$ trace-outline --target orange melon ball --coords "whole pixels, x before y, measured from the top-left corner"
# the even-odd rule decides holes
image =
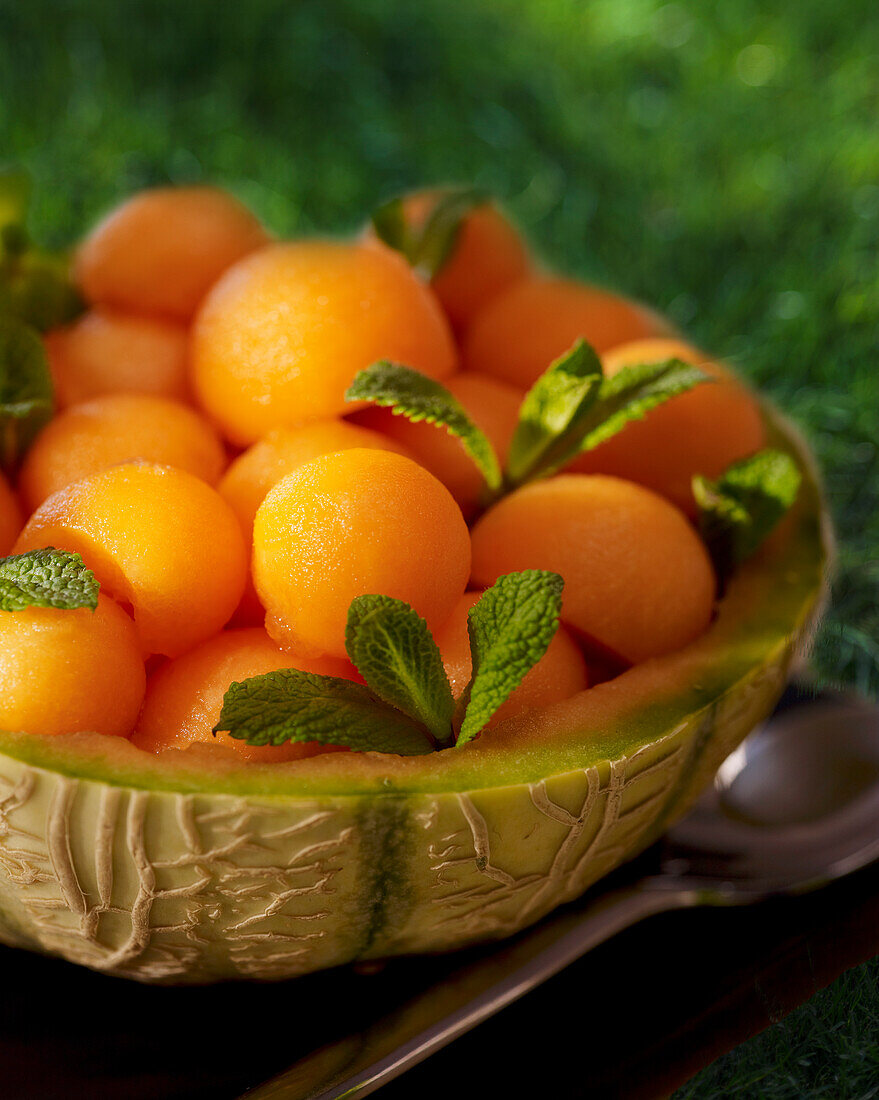
[[[473,581],[487,588],[502,574],[531,568],[553,570],[565,580],[562,619],[591,643],[626,662],[635,663],[679,649],[700,635],[710,623],[715,593],[715,579],[706,549],[682,513],[663,498],[638,485],[608,476],[570,474],[527,485],[502,500],[481,518],[473,529]]]
[[[225,451],[217,435],[207,422],[192,409],[165,399],[133,394],[113,394],[65,410],[46,426],[28,451],[20,475],[20,487],[26,504],[32,512],[49,496],[68,485],[110,466],[137,460],[177,467],[186,470],[210,484],[217,482],[225,464]]]
[[[406,454],[402,446],[389,437],[343,420],[335,419],[318,421],[294,428],[275,430],[256,443],[232,462],[217,489],[237,515],[248,546],[252,543],[253,520],[257,510],[271,487],[305,462],[324,454],[359,447],[391,450]],[[262,624],[266,615],[249,575],[242,601],[234,620],[238,624]]]
[[[470,568],[470,539],[461,512],[446,488],[414,461],[389,451],[354,449],[323,456],[305,464],[273,486],[257,512],[254,525],[253,574],[258,594],[267,611],[266,626],[273,639],[298,651],[345,657],[345,622],[351,600],[361,594],[384,594],[408,602],[434,628],[447,619],[466,586]]]
[[[234,266],[210,292],[195,322],[192,349],[193,382],[200,401],[233,442],[249,444],[273,429],[353,411],[343,394],[358,371],[383,358],[399,361],[439,379],[454,372],[457,356],[448,326],[434,297],[397,253],[361,244],[311,241],[268,246]]]
[[[322,455],[354,448],[368,448],[394,451],[401,454],[408,454],[405,447],[386,435],[344,420],[332,419],[273,431],[245,451],[232,462],[219,484],[218,490],[237,515],[246,537],[250,540],[256,511],[273,485],[304,463]]]
[[[22,516],[18,501],[16,497],[4,476],[0,473],[0,557],[5,556],[9,551],[21,529],[22,523]]]
[[[269,240],[267,234],[253,215],[232,196],[214,187],[166,187],[141,191],[115,208],[96,226],[78,248],[73,274],[87,301],[142,314],[155,314],[187,322],[193,315],[207,291],[228,267]]]
[[[492,203],[487,202],[472,210],[463,218],[451,252],[431,281],[431,286],[455,330],[463,331],[481,309],[505,289],[528,274],[531,266],[526,246],[516,229]],[[408,222],[421,229],[442,194],[441,190],[411,194],[404,201],[404,209]]]
[[[561,624],[543,657],[526,675],[520,684],[491,719],[490,726],[509,718],[566,699],[589,686],[589,677],[586,663],[578,647]],[[472,670],[470,643],[467,620],[469,610],[480,598],[482,592],[467,592],[461,599],[449,619],[434,635],[455,699],[459,698],[469,682]]]
[[[465,369],[486,373],[524,389],[529,388],[554,360],[563,354],[580,338],[586,339],[599,353],[630,340],[671,333],[671,326],[646,307],[603,289],[568,279],[535,276],[518,282],[494,299],[475,318],[465,336],[462,353]]]
[[[124,392],[143,393],[181,401],[188,400],[187,330],[177,323],[105,310],[91,310],[70,325],[46,333],[45,342],[57,403],[63,408],[106,394]]]
[[[697,365],[717,379],[678,396],[648,413],[643,419],[631,422],[618,434],[576,460],[570,469],[588,473],[604,473],[635,481],[665,496],[693,518],[697,511],[691,487],[695,473],[716,479],[728,466],[766,446],[766,432],[759,405],[744,385],[693,347],[673,339],[639,340],[613,349],[602,356],[606,375],[612,376],[625,366],[676,358]]]
[[[72,610],[33,607],[13,612],[0,612],[0,678],[4,687],[0,696],[0,729],[52,736],[82,731],[127,737],[133,729],[145,692],[145,672],[136,631],[130,617],[105,595],[100,594],[95,612],[85,608]]]
[[[167,466],[134,463],[111,467],[66,487],[47,499],[31,516],[16,544],[17,552],[48,546],[79,552],[109,595],[131,608],[144,653],[177,656],[220,630],[231,616],[243,592],[247,568],[247,553],[236,516],[215,490],[190,473]]]
[[[418,462],[446,485],[468,519],[477,510],[484,487],[483,478],[458,439],[447,432],[445,428],[422,421],[414,423],[402,416],[394,415],[390,408],[371,408],[356,414],[357,421],[383,433],[408,449]],[[474,422],[487,436],[503,465],[506,460],[524,393],[493,378],[473,372],[462,372],[443,382],[445,386],[459,400]]]
[[[145,751],[159,753],[167,749],[184,749],[193,743],[218,744],[232,749],[247,761],[267,763],[288,761],[340,749],[334,746],[323,746],[315,742],[289,743],[279,746],[252,746],[224,731],[212,732],[220,717],[224,695],[231,684],[280,669],[293,668],[321,675],[354,678],[357,672],[349,662],[325,658],[305,659],[283,651],[260,628],[224,631],[184,655],[166,663],[150,677],[145,701],[132,742]]]

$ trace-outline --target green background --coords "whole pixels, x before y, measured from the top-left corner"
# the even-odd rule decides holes
[[[879,87],[879,23],[874,0],[727,0],[720,4],[611,0],[419,0],[209,3],[0,0],[0,130],[3,158],[29,167],[36,181],[33,227],[45,243],[68,244],[107,206],[136,188],[159,182],[216,181],[233,189],[280,234],[351,231],[378,200],[407,187],[446,181],[482,184],[500,195],[547,263],[642,297],[668,313],[700,344],[733,361],[800,423],[820,458],[841,543],[833,606],[812,660],[818,678],[879,692]],[[832,993],[713,1067],[686,1090],[685,1096],[865,1096],[877,1060],[851,1058],[853,1038],[838,1022],[876,983],[876,967],[852,972],[844,997]],[[792,1032],[819,1053],[771,1070]],[[815,1076],[818,1065],[850,1067],[836,1084]]]

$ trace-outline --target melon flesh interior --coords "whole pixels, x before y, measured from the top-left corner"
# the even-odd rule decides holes
[[[143,981],[187,984],[235,977],[284,978],[357,959],[454,948],[511,934],[545,914],[654,841],[692,801],[728,753],[771,709],[783,687],[790,661],[801,650],[823,597],[830,542],[819,491],[802,443],[770,413],[773,444],[790,450],[807,469],[797,506],[757,554],[734,576],[710,630],[688,648],[642,665],[548,709],[508,720],[465,748],[406,758],[375,754],[327,754],[290,764],[242,765],[234,755],[203,748],[152,756],[117,738],[83,734],[52,738],[0,732],[0,940]]]

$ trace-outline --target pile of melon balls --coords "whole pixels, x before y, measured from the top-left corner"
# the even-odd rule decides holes
[[[0,555],[50,547],[78,552],[102,584],[97,611],[38,608],[0,613],[0,729],[47,735],[86,731],[127,738],[150,754],[206,743],[256,762],[287,761],[329,750],[313,744],[256,747],[212,730],[229,684],[285,667],[360,680],[345,651],[346,614],[354,596],[379,592],[411,603],[433,631],[456,695],[471,675],[466,612],[501,574],[531,568],[554,570],[565,578],[562,624],[548,650],[494,719],[494,724],[576,694],[615,671],[685,647],[709,626],[717,592],[712,566],[694,525],[693,474],[715,477],[730,463],[764,447],[764,425],[756,400],[731,374],[677,338],[667,322],[634,301],[537,268],[516,230],[492,203],[466,214],[447,260],[430,280],[368,230],[351,240],[275,241],[236,199],[211,187],[178,187],[141,191],[114,210],[80,243],[73,270],[88,311],[44,337],[59,410],[28,450],[14,486],[0,479]],[[358,371],[383,358],[405,364],[443,382],[505,458],[525,391],[581,336],[595,347],[609,376],[627,364],[678,358],[698,364],[716,380],[668,401],[555,476],[517,489],[480,515],[481,478],[459,442],[441,427],[346,402],[344,393]],[[419,192],[405,201],[410,219],[425,218],[437,196]]]

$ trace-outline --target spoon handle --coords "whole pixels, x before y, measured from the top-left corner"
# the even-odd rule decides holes
[[[605,940],[653,914],[700,904],[703,899],[698,891],[672,888],[668,882],[653,876],[602,896],[583,909],[564,911],[472,963],[459,968],[359,1034],[351,1035],[313,1052],[274,1079],[246,1093],[247,1100],[328,1100],[364,1097],[454,1040],[549,978]]]

